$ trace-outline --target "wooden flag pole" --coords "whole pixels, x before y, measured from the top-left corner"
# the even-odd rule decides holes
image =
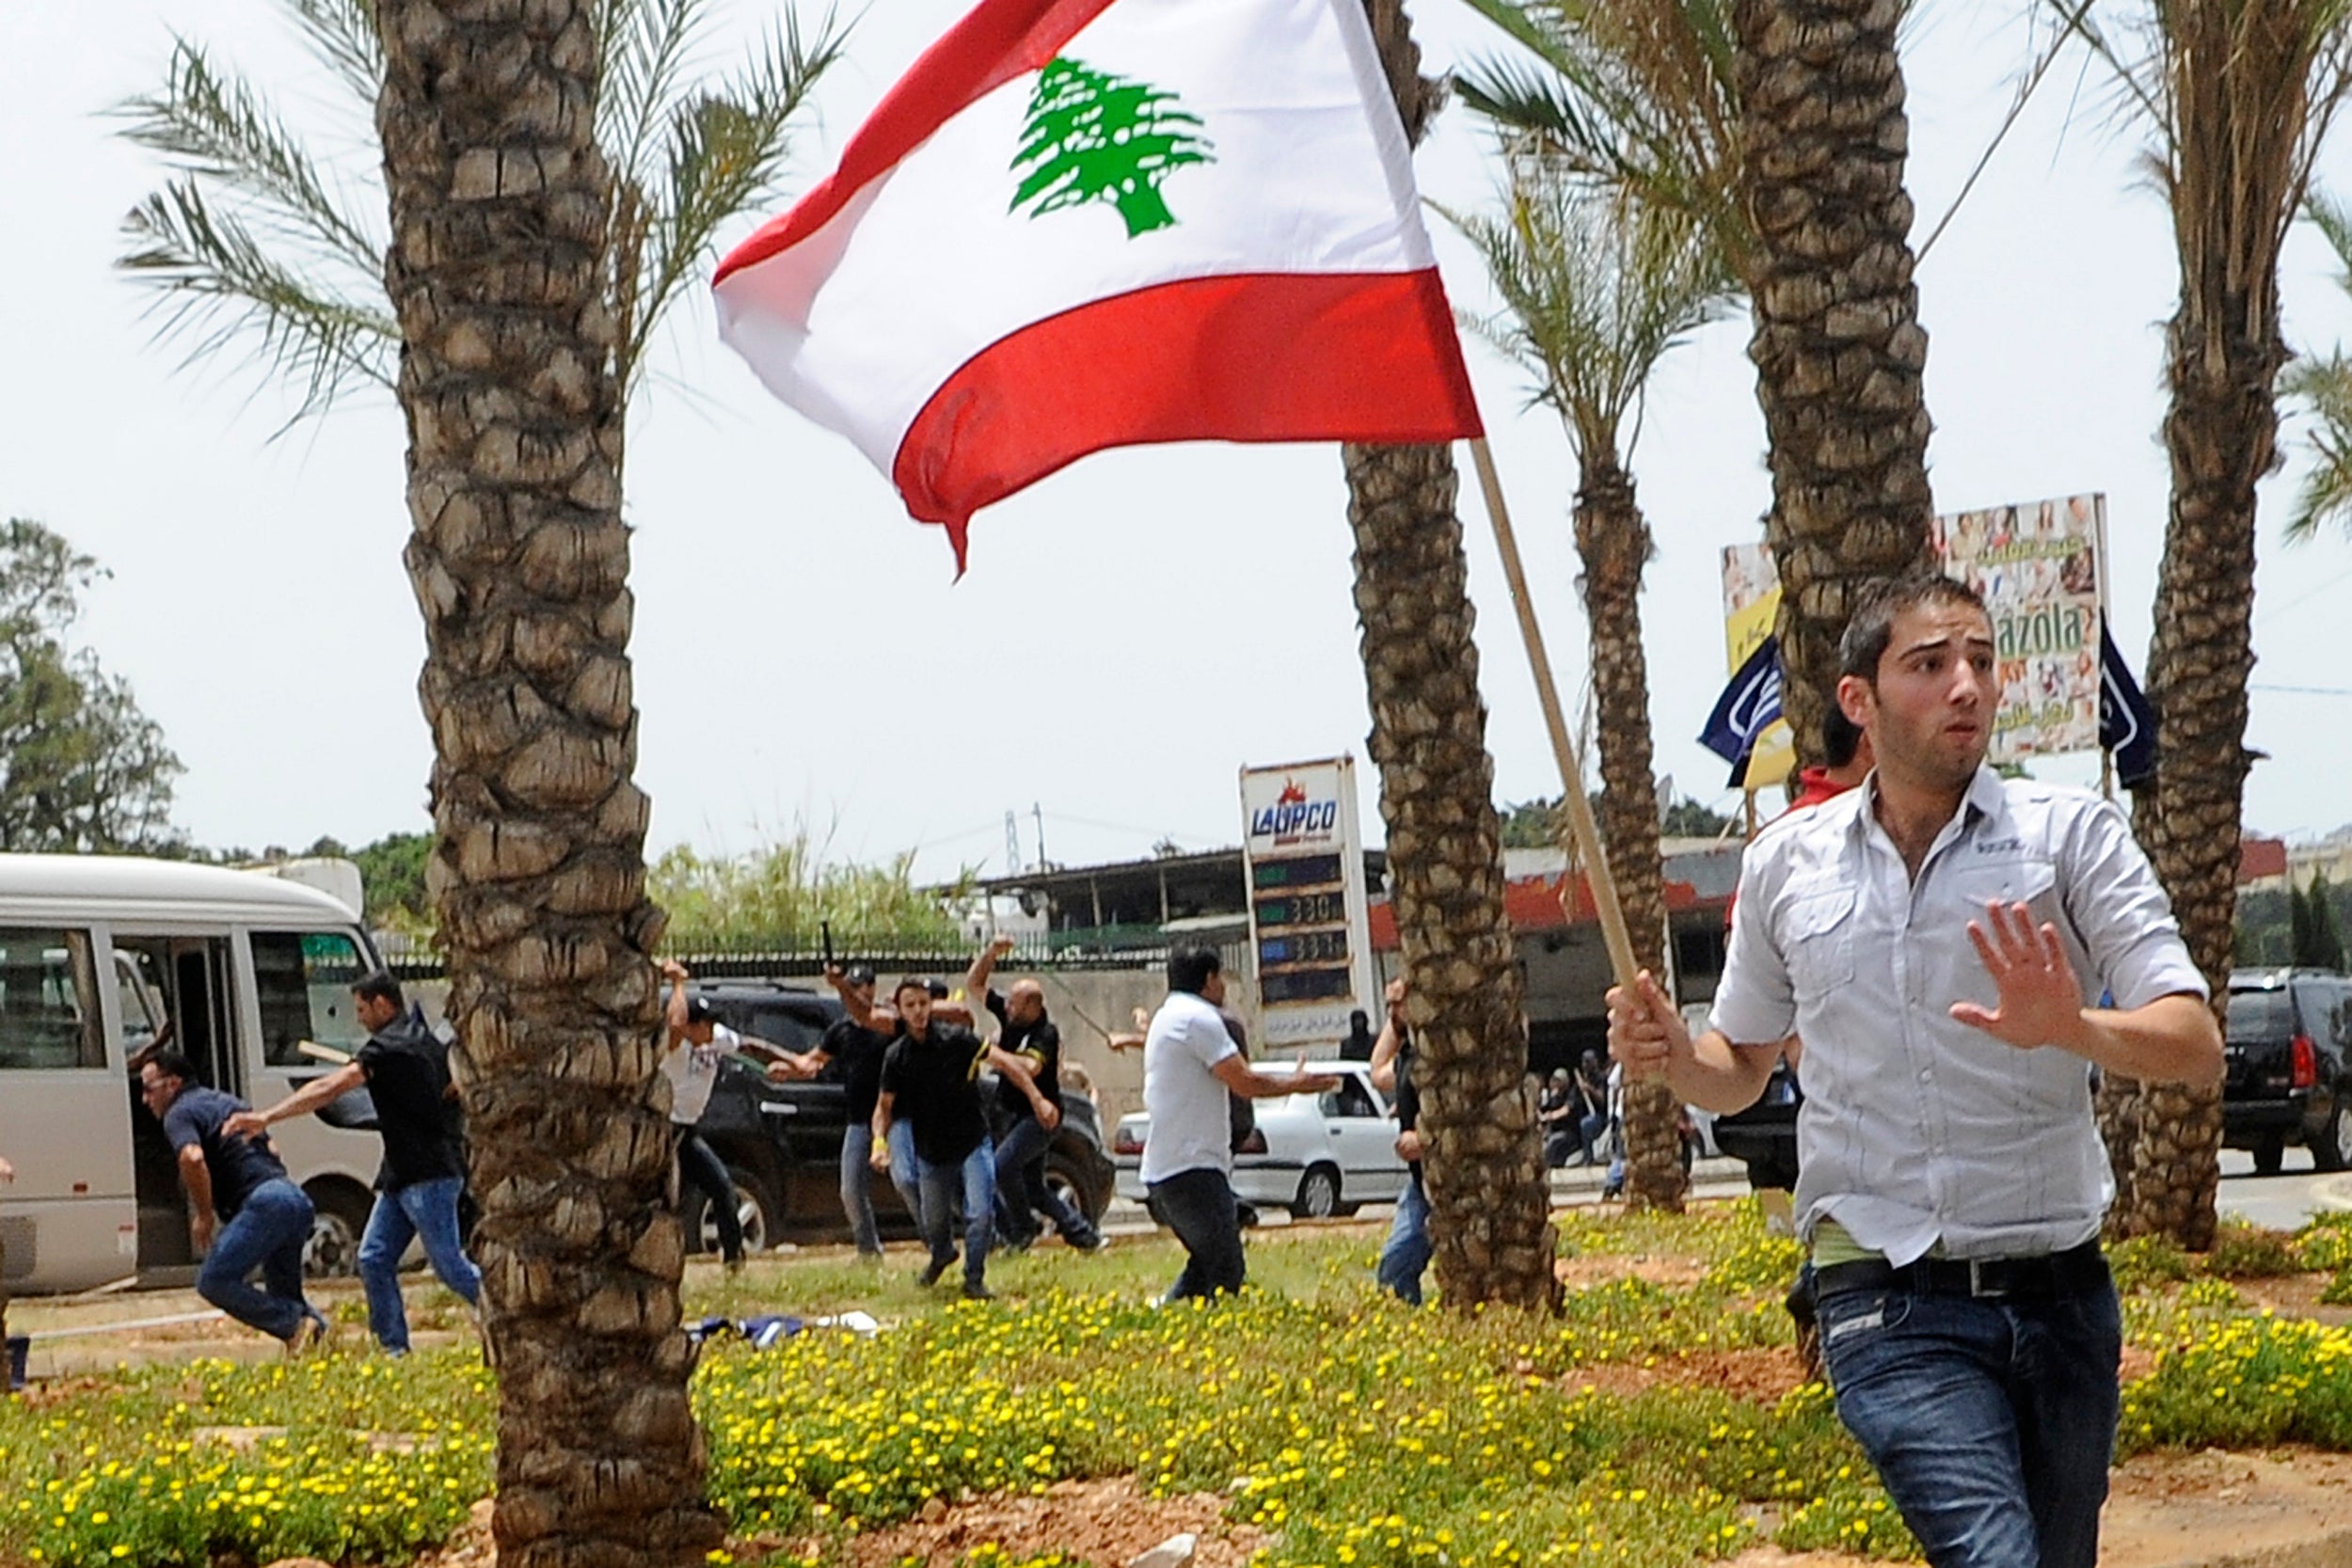
[[[1490,517],[1561,777],[1574,845],[1592,890],[1616,984],[1630,992],[1638,966],[1613,879],[1581,782],[1581,769],[1555,686],[1491,452],[1484,436],[1469,442]]]

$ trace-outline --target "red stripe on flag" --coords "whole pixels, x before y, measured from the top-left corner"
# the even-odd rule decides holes
[[[1159,285],[1082,306],[1017,331],[968,360],[927,401],[899,445],[892,475],[913,516],[947,527],[961,568],[971,515],[1089,453],[1111,447],[1192,440],[1423,443],[1478,436],[1482,429],[1442,283],[1431,269],[1413,273],[1228,275]]]
[[[921,55],[887,94],[845,149],[839,167],[786,214],[767,224],[727,256],[715,272],[714,285],[738,269],[762,261],[807,238],[841,211],[862,188],[885,175],[954,116],[1008,81],[1042,68],[1113,0],[984,0]]]

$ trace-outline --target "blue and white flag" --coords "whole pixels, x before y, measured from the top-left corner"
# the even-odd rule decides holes
[[[1782,718],[1782,674],[1775,636],[1766,636],[1734,674],[1708,718],[1698,741],[1734,766],[1729,785],[1743,784],[1748,759],[1758,736],[1772,723]]]
[[[2156,716],[2124,661],[2103,620],[2101,630],[2101,680],[2099,735],[2100,746],[2114,754],[2118,779],[2126,788],[2137,788],[2152,780],[2156,769]]]

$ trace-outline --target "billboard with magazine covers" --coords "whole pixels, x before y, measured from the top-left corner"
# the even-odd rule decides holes
[[[2104,589],[2105,497],[2090,494],[1941,515],[1932,522],[1931,543],[1947,573],[1971,584],[1984,596],[1994,626],[2000,704],[1989,758],[1996,766],[2040,756],[2095,751],[2099,746],[2101,610]],[[1759,544],[1727,547],[1723,553],[1727,665],[1734,673],[1772,627],[1779,604],[1779,583],[1769,547]],[[1777,722],[1760,743],[1747,780],[1751,790],[1787,771],[1788,730]]]

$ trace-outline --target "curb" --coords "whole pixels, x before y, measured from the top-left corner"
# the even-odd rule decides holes
[[[2352,1528],[2339,1528],[2301,1542],[2193,1561],[2185,1560],[2169,1568],[2352,1568]]]
[[[2333,1176],[2315,1183],[2312,1190],[2312,1201],[2315,1206],[2337,1211],[2352,1211],[2352,1172]],[[2352,1556],[2343,1560],[2352,1564]]]

